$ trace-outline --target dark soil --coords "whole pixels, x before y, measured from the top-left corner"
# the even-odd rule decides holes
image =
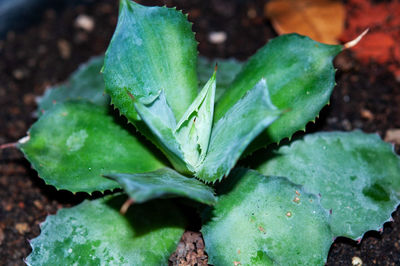
[[[35,97],[42,94],[49,85],[64,81],[77,66],[92,56],[104,53],[117,21],[117,0],[99,0],[93,5],[72,7],[60,12],[49,10],[45,12],[41,21],[18,33],[9,32],[5,40],[0,40],[0,144],[14,142],[24,136],[29,127],[35,120],[32,114],[36,108]],[[336,58],[338,84],[334,91],[330,105],[324,108],[317,122],[308,126],[308,131],[323,130],[350,130],[358,128],[368,132],[378,132],[383,138],[389,129],[400,128],[400,85],[394,76],[387,70],[386,66],[373,63],[363,65],[355,60],[350,51],[346,51]],[[78,204],[85,195],[75,195],[65,192],[56,192],[54,188],[45,185],[37,176],[20,152],[12,149],[2,150],[0,157],[0,265],[23,265],[23,260],[30,252],[29,240],[40,234],[39,225],[49,213],[53,215],[59,208]],[[176,6],[188,13],[198,40],[200,53],[210,57],[235,57],[239,59],[246,59],[271,38],[276,36],[269,22],[263,15],[264,1],[224,0],[207,1],[201,0],[165,1],[168,6]],[[365,265],[400,265],[400,216],[398,211],[393,214],[394,222],[386,223],[382,232],[368,232],[359,245],[354,241],[341,238],[336,240],[332,246],[328,259],[328,265],[352,265],[352,259],[357,255]],[[176,252],[171,256],[170,263],[183,265],[191,264],[206,265],[207,259],[203,249],[204,245],[200,233],[187,231]],[[95,20],[95,28],[91,31],[86,31],[73,26],[78,14],[86,14]],[[209,41],[209,32],[222,31],[228,35],[226,41],[220,44],[214,44]],[[163,4],[162,1],[146,1],[146,4]]]

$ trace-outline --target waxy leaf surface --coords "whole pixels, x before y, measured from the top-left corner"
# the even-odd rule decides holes
[[[184,156],[180,146],[174,134],[174,132],[176,125],[176,121],[171,109],[168,104],[165,97],[164,91],[162,89],[157,96],[148,103],[144,103],[135,100],[135,108],[142,120],[136,124],[141,132],[151,139],[158,148],[162,150],[177,170],[184,172],[188,171],[184,160]],[[145,134],[149,129],[150,133]]]
[[[183,151],[185,160],[194,170],[205,158],[208,148],[211,133],[213,118],[216,83],[216,73],[214,73],[194,101],[189,107],[178,124],[175,131],[175,135]]]
[[[103,78],[100,72],[102,65],[103,67],[104,57],[99,55],[98,57],[94,57],[87,62],[83,64],[72,74],[67,82],[61,85],[52,87],[47,90],[43,96],[38,99],[38,115],[42,115],[43,112],[51,108],[56,104],[64,102],[68,100],[77,100],[82,99],[93,103],[100,106],[108,107],[110,100],[108,95],[105,95],[104,91],[105,87]]]
[[[365,134],[358,131],[349,133],[339,132],[312,134],[305,136],[303,140],[294,141],[290,146],[284,146],[263,158],[258,159],[264,162],[257,169],[265,175],[272,175],[285,176],[293,182],[304,185],[305,189],[310,192],[321,195],[321,203],[324,208],[332,212],[330,223],[335,236],[344,236],[352,238],[360,238],[367,230],[377,230],[389,219],[391,214],[399,203],[400,193],[400,158],[394,154],[392,146],[384,142],[376,134]]]
[[[135,203],[141,203],[153,199],[164,197],[185,197],[205,204],[212,205],[216,203],[216,198],[213,189],[195,178],[188,178],[169,168],[163,168],[152,172],[133,174],[110,174],[105,176],[118,182],[124,190]]]
[[[119,213],[119,208],[124,202],[126,196],[110,196],[102,199],[90,201],[85,201],[79,205],[71,208],[62,209],[55,215],[48,216],[46,220],[41,226],[41,235],[31,241],[32,252],[27,259],[27,265],[164,265],[168,265],[168,258],[175,249],[184,230],[185,221],[180,211],[169,201],[155,201],[140,205],[131,206],[124,216]]]
[[[159,90],[164,90],[169,105],[178,121],[197,95],[198,89],[196,69],[197,47],[191,25],[187,20],[185,15],[175,9],[163,7],[146,7],[129,0],[120,0],[120,10],[117,27],[105,55],[105,64],[103,70],[107,93],[111,95],[113,104],[132,122],[139,119],[135,110],[132,99],[128,96],[128,92],[138,99],[152,97],[159,94]]]
[[[85,192],[102,191],[119,187],[118,183],[101,177],[105,173],[118,173],[123,172],[138,173],[156,170],[164,166],[161,160],[147,147],[148,143],[143,138],[139,138],[134,132],[128,130],[116,122],[115,118],[103,108],[88,102],[80,101],[58,104],[46,112],[32,127],[29,131],[29,140],[18,145],[39,175],[46,183],[54,186],[58,189],[63,189],[75,192]]]
[[[214,182],[229,174],[229,173],[249,143],[259,134],[275,120],[279,117],[280,112],[271,102],[269,97],[268,90],[265,80],[263,79],[241,99],[215,124],[212,131],[208,153],[203,163],[196,172],[196,176],[207,182]]]
[[[209,81],[209,77],[213,74],[214,66],[218,65],[217,78],[215,98],[216,103],[222,95],[229,87],[237,75],[240,71],[243,65],[243,63],[233,58],[229,59],[214,59],[212,60],[202,56],[198,56],[197,71],[200,87],[201,88]]]
[[[272,103],[279,109],[288,111],[283,115],[251,144],[249,152],[273,142],[278,142],[284,138],[291,137],[296,131],[304,129],[308,122],[315,120],[323,106],[328,103],[333,88],[335,84],[335,72],[332,63],[333,58],[341,51],[342,47],[337,45],[327,45],[316,42],[307,37],[294,34],[280,36],[270,41],[248,60],[228,90],[221,97],[215,109],[215,123],[249,90],[263,77],[267,80],[269,90]]]
[[[216,265],[270,265],[323,265],[326,260],[333,236],[328,223],[329,213],[321,207],[317,196],[307,193],[299,186],[292,183],[285,178],[275,177],[266,177],[253,170],[235,169],[230,177],[224,181],[224,189],[215,207],[209,211],[207,215],[208,219],[202,229],[207,253],[209,257],[209,263]]]

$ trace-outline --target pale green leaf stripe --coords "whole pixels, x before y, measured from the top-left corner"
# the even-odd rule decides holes
[[[321,195],[321,203],[324,208],[332,211],[331,226],[335,236],[344,236],[352,238],[360,238],[367,230],[377,230],[389,219],[391,214],[399,203],[400,191],[400,158],[394,154],[393,149],[390,144],[383,142],[376,134],[365,134],[359,131],[347,133],[341,132],[323,133],[308,135],[302,140],[295,141],[289,146],[284,146],[271,154],[267,154],[259,161],[264,161],[257,169],[265,175],[273,175],[286,176],[293,182],[304,185],[305,189],[310,192]]]
[[[168,265],[168,258],[175,249],[184,230],[185,220],[181,212],[170,201],[154,201],[141,205],[131,206],[125,216],[119,214],[119,209],[124,202],[126,196],[111,196],[91,201],[85,201],[79,205],[71,208],[62,209],[55,215],[48,216],[46,220],[41,226],[41,235],[31,241],[32,252],[25,262],[29,265],[141,265]]]
[[[332,61],[335,56],[342,50],[342,46],[336,45],[327,45],[316,42],[307,37],[294,34],[280,36],[272,40],[251,57],[236,77],[232,85],[220,99],[215,108],[215,123],[219,120],[236,102],[262,78],[267,80],[272,102],[278,109],[290,111],[284,114],[251,144],[249,151],[255,150],[270,143],[278,142],[284,138],[291,137],[296,131],[304,129],[308,122],[315,120],[321,110],[328,102],[335,83],[335,73]]]
[[[217,102],[222,95],[227,90],[242,67],[243,63],[233,58],[227,59],[223,59],[219,58],[215,59],[209,59],[203,56],[199,56],[197,66],[197,73],[201,89],[208,81],[213,72],[215,65],[218,65],[217,78],[218,81],[216,85],[215,102]]]
[[[105,64],[103,70],[107,93],[111,95],[113,104],[132,122],[138,119],[132,100],[128,95],[127,90],[136,98],[154,97],[161,89],[165,91],[167,101],[171,107],[178,121],[196,96],[198,83],[196,71],[197,45],[191,28],[191,24],[187,21],[186,16],[177,10],[164,7],[146,7],[129,0],[121,0],[119,17],[117,27],[105,55]]]
[[[51,108],[56,104],[64,102],[68,100],[76,100],[83,99],[91,102],[97,105],[108,107],[110,101],[109,96],[105,95],[104,90],[104,81],[100,71],[103,64],[104,58],[103,56],[98,56],[92,58],[88,61],[80,66],[74,73],[72,73],[67,82],[58,86],[54,86],[46,90],[45,94],[38,99],[38,115],[40,116],[45,111]]]
[[[101,174],[125,172],[136,173],[152,171],[161,168],[165,165],[148,146],[149,143],[144,140],[117,123],[114,117],[109,114],[104,108],[84,101],[68,102],[58,104],[46,112],[32,127],[28,132],[29,140],[20,144],[20,148],[39,175],[46,183],[54,186],[58,189],[64,189],[73,192],[84,192],[103,191],[119,187],[118,183],[103,178]]]
[[[229,174],[229,171],[232,169],[244,150],[251,141],[275,120],[278,118],[281,112],[271,103],[268,92],[266,81],[263,79],[228,111],[223,118],[220,119],[213,128],[209,146],[209,150],[203,163],[196,172],[196,176],[207,182],[214,182]]]
[[[205,158],[208,148],[211,132],[213,119],[216,82],[216,71],[202,89],[202,90],[190,106],[182,117],[176,128],[175,135],[182,148],[184,154],[185,160],[193,169],[199,165]]]
[[[213,189],[195,178],[188,178],[169,168],[164,168],[151,172],[135,174],[110,174],[105,176],[117,181],[123,189],[135,203],[141,203],[152,199],[174,197],[185,197],[205,204],[212,205],[216,203],[216,198]]]
[[[328,223],[329,213],[321,207],[318,198],[314,195],[305,192],[301,187],[290,182],[284,178],[263,176],[255,171],[243,169],[235,169],[230,177],[225,181],[223,194],[219,198],[215,208],[211,209],[202,229],[206,250],[209,257],[209,263],[216,265],[231,265],[235,264],[256,266],[277,265],[324,265],[329,251],[333,236]]]

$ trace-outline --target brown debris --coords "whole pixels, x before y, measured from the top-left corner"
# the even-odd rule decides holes
[[[208,259],[205,253],[204,248],[204,242],[201,233],[197,232],[187,231],[183,235],[181,240],[178,245],[177,249],[170,257],[169,261],[169,265],[178,266],[190,265],[207,266],[208,264]]]

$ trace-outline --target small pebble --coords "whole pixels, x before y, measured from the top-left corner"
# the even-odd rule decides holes
[[[18,80],[22,80],[25,76],[25,74],[23,70],[19,69],[15,69],[13,72],[13,74],[14,78]]]
[[[352,259],[352,265],[356,266],[360,266],[364,264],[363,263],[361,259],[362,258],[360,258],[356,256],[355,255]]]
[[[90,32],[94,29],[95,25],[94,19],[91,17],[87,15],[83,14],[80,14],[76,19],[74,24],[76,28],[82,29],[88,32]]]
[[[361,109],[361,112],[360,113],[362,118],[364,118],[370,120],[374,119],[374,116],[372,112],[367,109]]]
[[[15,229],[19,232],[18,233],[22,235],[27,232],[29,231],[29,227],[27,223],[18,223],[15,225]]]
[[[208,37],[209,41],[214,44],[221,44],[225,42],[227,38],[227,34],[225,32],[221,31],[219,32],[211,32]]]
[[[69,59],[71,55],[71,47],[68,41],[61,39],[60,41],[59,39],[57,43],[60,54],[63,59]]]

